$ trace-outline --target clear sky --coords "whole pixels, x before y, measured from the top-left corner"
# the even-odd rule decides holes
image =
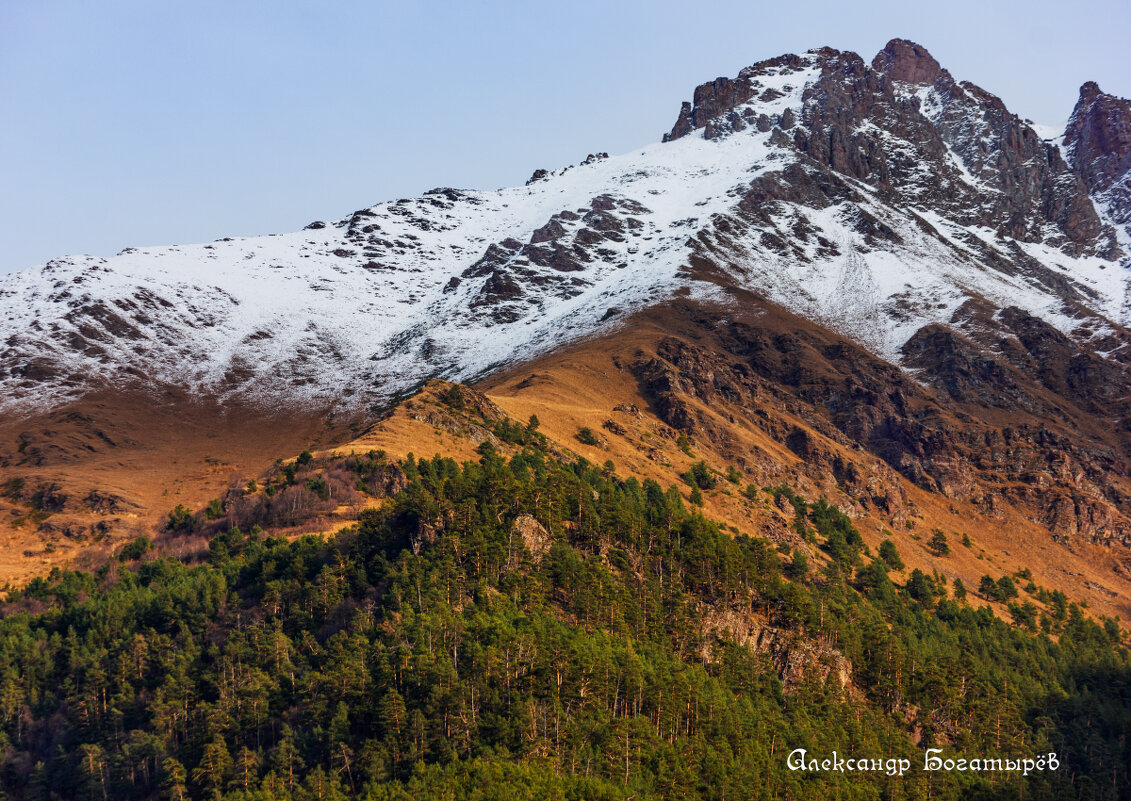
[[[294,230],[312,220],[338,218],[355,209],[440,186],[491,188],[524,182],[534,169],[576,163],[592,151],[626,152],[660,138],[696,85],[765,58],[827,45],[872,57],[893,36],[918,40],[953,74],[999,94],[1013,111],[1039,122],[1058,123],[1068,117],[1082,82],[1095,79],[1105,91],[1131,97],[1131,68],[1126,57],[1131,5],[1127,0],[1083,2],[788,2],[615,2],[487,2],[356,2],[85,0],[0,0],[0,272],[21,269],[69,252],[111,255],[127,246],[182,243]]]

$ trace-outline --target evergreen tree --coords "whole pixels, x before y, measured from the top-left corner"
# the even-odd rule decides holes
[[[188,794],[186,783],[187,773],[183,765],[177,760],[171,757],[167,757],[162,764],[163,779],[161,784],[162,790],[162,796],[169,801],[186,801]]]
[[[271,767],[274,773],[278,776],[283,787],[287,793],[292,793],[299,784],[303,769],[305,764],[296,745],[294,734],[290,726],[284,723],[281,728],[281,735],[272,755],[271,760]]]
[[[223,739],[217,735],[205,745],[197,767],[192,774],[193,781],[209,795],[216,799],[222,798],[223,789],[232,768],[232,759]]]
[[[963,601],[966,597],[967,592],[965,585],[960,578],[955,578],[953,582],[953,595],[956,601]]]
[[[906,588],[909,596],[925,606],[929,606],[933,605],[937,591],[936,587],[929,577],[916,567],[912,572],[908,580]]]
[[[902,570],[905,566],[901,559],[895,544],[889,539],[885,539],[880,543],[879,556],[890,568],[897,570]]]
[[[246,747],[242,747],[236,759],[234,784],[245,792],[250,792],[258,783],[258,775],[259,757],[256,752]]]

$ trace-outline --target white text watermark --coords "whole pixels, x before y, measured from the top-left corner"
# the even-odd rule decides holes
[[[1024,777],[1036,772],[1058,770],[1060,763],[1055,753],[1024,758],[988,757],[943,757],[943,749],[931,748],[925,751],[922,766],[922,771],[997,772],[1020,772]],[[889,776],[902,776],[912,768],[912,760],[907,758],[842,757],[834,750],[829,757],[821,758],[811,757],[806,749],[798,748],[789,753],[787,760],[788,769],[816,772],[881,772]]]

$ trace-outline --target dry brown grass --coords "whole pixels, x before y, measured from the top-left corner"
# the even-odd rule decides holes
[[[884,467],[866,451],[848,448],[823,436],[799,409],[792,412],[768,399],[759,410],[694,402],[698,412],[728,432],[727,443],[693,440],[694,458],[677,448],[676,434],[649,409],[630,367],[643,355],[653,354],[662,336],[698,337],[696,328],[659,310],[637,317],[619,330],[492,376],[476,387],[517,422],[537,414],[543,432],[562,450],[576,453],[597,464],[612,460],[618,472],[680,487],[686,499],[690,489],[680,476],[698,458],[722,474],[730,464],[744,464],[743,487],[719,478],[719,488],[706,493],[704,512],[739,532],[766,536],[821,556],[791,533],[791,513],[777,508],[763,492],[753,501],[742,495],[744,485],[788,484],[810,500],[822,496],[849,512],[873,552],[885,536],[894,540],[907,566],[960,579],[973,591],[983,573],[996,577],[1028,567],[1036,584],[1063,591],[1095,613],[1131,618],[1131,582],[1112,550],[1079,542],[1068,548],[1053,541],[1048,530],[1007,509],[993,520],[965,501],[930,494],[899,478],[909,504],[893,518],[866,511],[759,426],[752,416],[757,412],[806,431],[826,450],[856,464],[865,474]],[[114,519],[113,535],[100,542],[45,537],[32,526],[12,527],[14,505],[0,499],[0,581],[21,581],[61,563],[93,564],[126,538],[158,530],[168,510],[180,503],[197,510],[229,486],[263,474],[279,456],[290,458],[312,444],[319,457],[382,450],[394,458],[443,454],[460,460],[477,458],[475,442],[457,432],[439,429],[420,419],[422,411],[441,406],[435,384],[359,434],[356,419],[326,426],[324,410],[284,416],[251,409],[225,410],[173,396],[162,399],[101,395],[42,420],[0,423],[1,456],[0,483],[11,476],[57,480],[66,492],[79,497],[94,488],[118,495],[131,506],[123,512],[59,514],[50,520],[87,524]],[[363,499],[281,533],[289,537],[334,533],[375,500]],[[11,445],[22,437],[44,450],[44,464],[30,466]],[[937,558],[926,549],[927,538],[936,527],[949,535],[951,554]],[[167,545],[173,555],[196,559],[208,544],[190,539]],[[600,434],[600,446],[584,445],[575,435],[584,426]],[[974,542],[971,549],[960,544],[964,533]],[[781,326],[798,325],[795,319],[782,317]],[[604,427],[611,419],[623,434]],[[615,409],[635,405],[640,414]]]
[[[12,479],[22,479],[30,486],[53,483],[67,496],[67,507],[37,524],[12,525],[31,508],[0,497],[0,582],[20,583],[59,564],[71,564],[82,555],[84,565],[95,555],[111,551],[123,541],[142,535],[153,536],[162,526],[169,511],[179,503],[196,510],[223,493],[226,488],[262,474],[279,457],[289,457],[313,443],[349,439],[349,421],[327,425],[325,409],[287,414],[251,407],[221,406],[173,392],[158,396],[147,393],[96,391],[80,402],[31,419],[0,420],[0,486]],[[117,509],[92,510],[84,501],[91,489],[117,499]],[[101,526],[109,530],[105,533],[90,529]]]

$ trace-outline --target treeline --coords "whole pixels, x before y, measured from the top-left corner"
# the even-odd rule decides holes
[[[291,542],[221,516],[204,565],[173,562],[137,543],[97,573],[55,572],[10,597],[0,623],[0,783],[10,799],[407,799],[411,798],[572,799],[946,798],[1113,799],[1125,797],[1131,760],[1131,664],[1118,636],[1068,606],[1058,639],[1004,622],[953,597],[938,576],[893,583],[890,560],[872,558],[848,520],[831,506],[789,494],[799,527],[829,558],[781,553],[764,539],[730,536],[682,502],[678,489],[618,477],[610,466],[560,462],[534,436],[509,460],[484,445],[480,461],[461,464],[439,457],[392,464],[377,453],[328,466],[327,485],[389,497],[330,541],[308,536]],[[926,746],[979,757],[1059,753],[1061,771],[1031,777],[919,772]],[[796,747],[812,753],[909,758],[917,768],[905,776],[790,772],[785,757]],[[271,499],[316,479],[282,470]],[[761,632],[766,648],[739,644],[744,632]]]

